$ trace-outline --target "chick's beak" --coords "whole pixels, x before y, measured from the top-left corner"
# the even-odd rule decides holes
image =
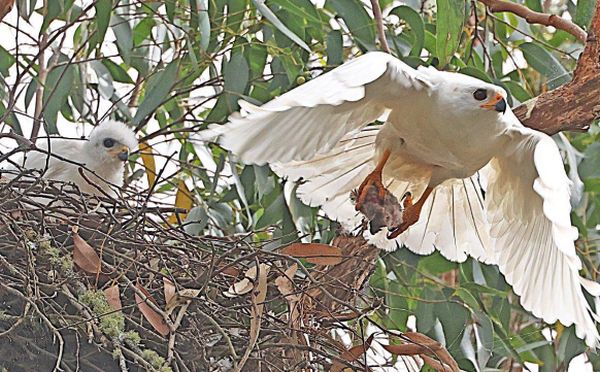
[[[505,99],[500,93],[496,93],[496,95],[489,100],[489,101],[485,103],[480,105],[480,107],[496,111],[502,113],[506,111],[507,104]]]
[[[118,159],[122,161],[124,161],[128,160],[129,156],[129,149],[125,146],[124,145],[121,149],[121,150],[117,155]]]

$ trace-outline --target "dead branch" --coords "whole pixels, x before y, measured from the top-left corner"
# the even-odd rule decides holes
[[[587,131],[591,122],[600,118],[600,42],[598,38],[600,34],[600,1],[596,6],[594,15],[587,38],[585,48],[578,61],[572,81],[558,88],[540,95],[524,103],[513,110],[515,114],[524,125],[551,135],[563,131]]]
[[[554,14],[547,14],[534,11],[523,5],[512,2],[500,0],[478,0],[487,6],[491,12],[510,12],[524,19],[531,24],[539,24],[547,26],[551,26],[569,33],[573,35],[580,41],[585,42],[587,37],[586,32],[576,24],[566,19]]]

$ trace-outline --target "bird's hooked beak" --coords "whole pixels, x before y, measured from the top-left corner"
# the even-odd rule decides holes
[[[503,97],[501,93],[496,93],[489,101],[485,103],[480,105],[480,107],[491,110],[494,110],[501,113],[505,113],[507,106],[505,98]]]
[[[129,148],[125,146],[121,146],[120,150],[117,155],[118,159],[122,161],[124,161],[128,160],[129,156]]]

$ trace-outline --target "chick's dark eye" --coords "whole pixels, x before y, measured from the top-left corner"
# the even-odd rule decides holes
[[[473,94],[473,96],[476,100],[481,101],[485,100],[487,97],[487,91],[484,89],[477,89]]]
[[[110,138],[105,138],[103,142],[104,147],[109,148],[113,147],[115,143],[115,141],[114,140]]]

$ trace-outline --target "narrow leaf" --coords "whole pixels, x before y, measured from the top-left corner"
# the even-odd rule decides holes
[[[115,310],[121,310],[122,308],[122,304],[120,298],[120,293],[119,289],[118,284],[115,283],[115,284],[105,289],[104,292],[107,301],[111,308]]]
[[[277,17],[265,4],[265,0],[252,0],[256,7],[259,12],[268,20],[280,31],[290,39],[308,52],[311,53],[310,47],[299,37],[295,34],[284,24]]]
[[[150,114],[154,112],[165,100],[171,92],[173,87],[177,80],[177,76],[179,68],[179,60],[174,60],[163,70],[156,74],[153,80],[154,83],[145,96],[138,109],[132,121],[132,125],[138,125]]]
[[[170,329],[165,320],[162,316],[149,306],[142,297],[135,291],[135,300],[141,313],[143,314],[146,319],[158,333],[164,336],[168,335],[170,333]],[[154,298],[150,294],[141,284],[137,283],[136,288],[142,292],[146,296],[148,300],[152,302],[158,306],[158,304]]]
[[[325,6],[330,7],[343,19],[346,25],[357,42],[364,50],[375,50],[375,40],[376,36],[374,22],[365,9],[362,2],[358,0],[328,0]]]
[[[181,220],[185,219],[188,211],[192,208],[194,201],[193,195],[183,180],[179,180],[178,189],[175,202],[175,207],[185,210],[187,212],[179,213],[175,213],[170,216],[168,220],[169,224],[174,224],[178,222],[176,214],[179,214]]]
[[[259,264],[257,276],[258,274],[256,289],[252,295],[251,316],[250,323],[249,342],[243,357],[237,366],[237,370],[242,370],[242,368],[248,359],[258,339],[261,327],[262,317],[264,309],[264,304],[267,294],[268,287],[267,284],[267,277],[270,267],[269,265],[263,264]]]
[[[592,18],[597,0],[577,0],[577,9],[573,20],[576,24],[585,29],[588,29]]]
[[[110,21],[111,14],[112,10],[112,0],[97,0],[94,4],[95,11],[96,13],[94,18],[93,18],[96,24],[96,31],[90,38],[88,51],[94,49],[97,45],[101,46],[104,40]]]
[[[296,263],[295,263],[287,269],[284,274],[275,279],[275,283],[277,287],[281,294],[285,297],[294,293],[294,284],[292,279],[296,272],[298,267]]]
[[[165,299],[165,302],[168,304],[175,295],[176,291],[175,285],[172,281],[165,277],[163,277],[163,287]]]
[[[567,71],[557,59],[548,51],[542,47],[532,42],[526,42],[520,45],[520,48],[529,66],[536,70],[549,79],[548,84],[548,88],[553,89],[569,81],[571,77]]]
[[[425,35],[424,23],[422,18],[420,14],[416,11],[410,7],[405,5],[401,5],[391,10],[389,13],[395,15],[399,18],[406,21],[415,37],[415,39],[410,52],[411,55],[419,57],[422,49],[424,45]]]
[[[299,258],[302,258],[311,263],[319,265],[336,265],[342,261],[342,253],[340,248],[324,244],[312,243],[293,243],[282,250],[281,252],[288,255]]]
[[[73,256],[73,261],[79,268],[88,273],[93,274],[99,273],[101,269],[101,262],[100,258],[93,248],[84,240],[77,233],[75,227],[72,230],[72,237],[74,245]]]
[[[156,167],[153,150],[151,146],[145,142],[139,144],[140,155],[142,159],[143,164],[145,168],[149,187],[151,190],[156,180]]]
[[[462,32],[465,15],[465,0],[436,0],[437,7],[436,44],[436,53],[440,63],[440,67],[447,65],[458,47]]]

